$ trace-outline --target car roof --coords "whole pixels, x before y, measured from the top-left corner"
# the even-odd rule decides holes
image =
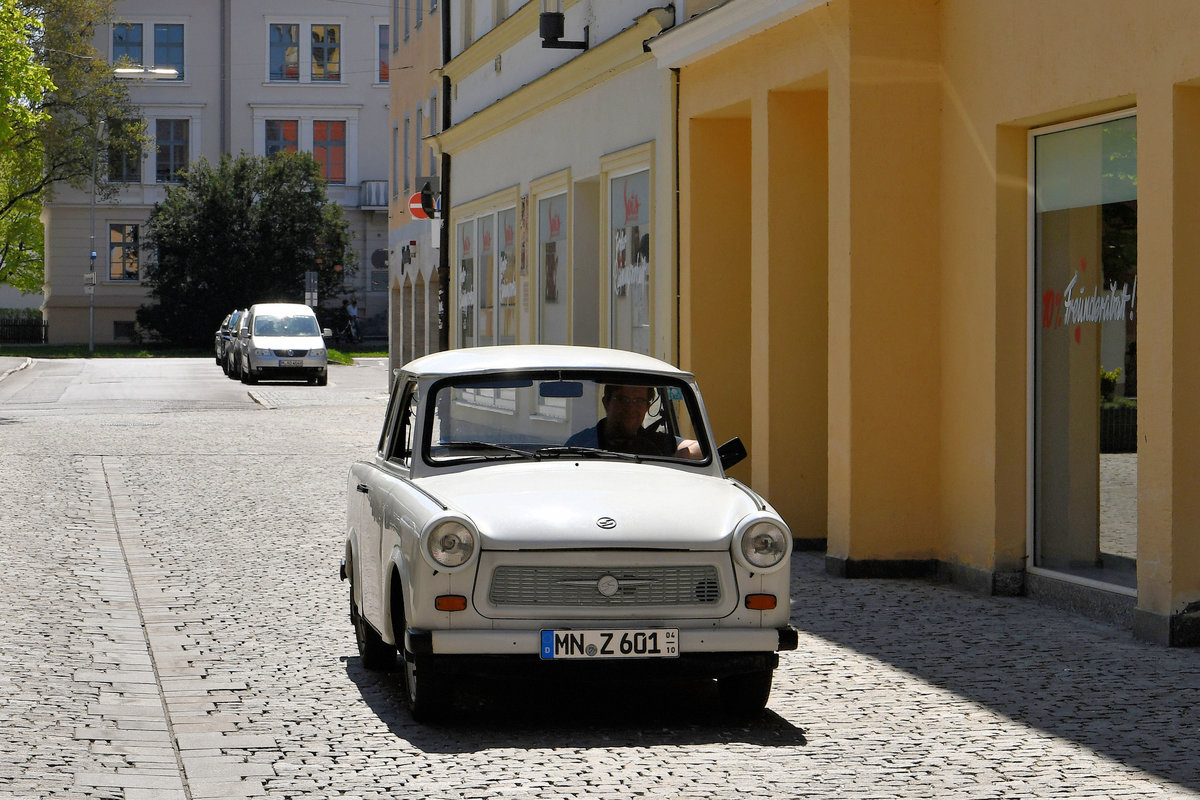
[[[251,306],[251,310],[257,315],[262,314],[294,314],[307,312],[313,313],[309,306],[301,304],[279,303],[262,303]]]
[[[691,374],[656,358],[623,350],[594,347],[558,345],[503,345],[457,349],[431,354],[414,360],[403,367],[404,371],[421,376],[443,376],[489,372],[546,369],[579,370],[596,369],[614,371],[647,372],[680,378],[692,378]]]

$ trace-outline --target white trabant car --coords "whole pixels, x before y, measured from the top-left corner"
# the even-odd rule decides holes
[[[716,449],[694,376],[656,359],[627,352],[595,348],[533,345],[470,348],[425,356],[398,370],[375,456],[349,469],[347,534],[341,575],[350,581],[350,613],[362,662],[369,669],[389,669],[399,652],[410,710],[416,720],[434,719],[448,708],[458,686],[472,675],[535,674],[538,669],[569,679],[618,675],[715,677],[723,710],[741,716],[762,711],[768,699],[778,651],[796,648],[797,633],[789,624],[791,531],[766,500],[723,471],[746,454],[737,438]]]

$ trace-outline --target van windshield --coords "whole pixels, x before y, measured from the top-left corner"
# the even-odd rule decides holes
[[[252,334],[262,336],[319,336],[320,332],[315,317],[307,315],[279,316],[271,315],[259,315],[254,320]]]

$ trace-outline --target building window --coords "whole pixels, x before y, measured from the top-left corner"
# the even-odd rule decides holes
[[[614,178],[609,183],[610,204],[611,286],[610,303],[611,347],[650,355],[650,171],[643,170],[632,174]]]
[[[391,153],[391,185],[393,197],[399,197],[401,186],[399,178],[400,160],[401,159],[399,124],[394,122],[392,130]]]
[[[180,24],[154,24],[155,67],[170,67],[175,69],[177,74],[174,80],[182,81],[184,77],[184,26]]]
[[[312,52],[311,80],[315,82],[335,82],[340,81],[340,52],[341,46],[340,25],[313,25],[311,28]]]
[[[136,23],[114,23],[113,28],[113,63],[120,63],[126,62],[136,65],[143,65],[143,25]]]
[[[333,184],[344,184],[346,163],[346,121],[318,121],[313,122],[313,155],[321,166],[321,177]]]
[[[294,120],[266,120],[266,132],[265,149],[268,157],[282,151],[293,152],[298,151],[298,122]]]
[[[141,152],[137,150],[110,146],[108,154],[109,181],[119,183],[139,183],[141,179],[141,169],[142,165]],[[131,123],[118,120],[110,123],[112,134],[110,140],[122,138],[122,129]]]
[[[379,26],[378,33],[378,72],[377,79],[379,83],[388,83],[390,78],[390,69],[388,47],[390,36],[390,29],[388,25],[384,24]]]
[[[515,207],[500,211],[497,215],[496,235],[498,240],[497,267],[496,271],[498,284],[496,288],[498,307],[498,344],[515,344],[517,340],[518,321],[517,308],[517,266],[516,235],[517,215]]]
[[[412,177],[410,161],[411,119],[406,115],[403,125],[403,182],[404,192],[407,193],[412,184],[411,176]]]
[[[433,136],[437,134],[438,99],[435,92],[430,98],[429,136]],[[429,175],[433,176],[438,174],[438,167],[436,155],[434,148],[429,147]]]
[[[423,22],[423,8],[421,0],[413,0],[415,3],[415,28],[420,29]]]
[[[568,195],[564,193],[540,199],[538,203],[538,268],[539,344],[568,344],[567,292],[565,268],[568,263],[567,250]]]
[[[424,108],[419,106],[416,110],[415,124],[414,149],[414,181],[416,189],[420,189],[419,181],[423,176],[421,172],[424,161],[423,155],[422,134],[424,127]]]
[[[180,120],[158,119],[156,123],[156,169],[155,178],[157,183],[173,183],[181,181],[180,174],[188,165],[188,138],[189,120]]]
[[[139,226],[135,224],[109,224],[109,279],[115,281],[137,281],[139,276]]]
[[[459,286],[458,284],[459,347],[472,347],[476,345],[476,304],[474,247],[475,235],[475,220],[458,224],[457,243]]]
[[[1136,591],[1137,521],[1137,317],[1137,176],[1137,118],[1127,113],[1032,132],[1034,203],[1034,410],[1034,512],[1032,550],[1034,566]]]
[[[269,70],[269,76],[271,81],[299,81],[299,26],[295,24],[270,24],[269,29]]]
[[[411,3],[414,0],[403,0],[403,10],[404,18],[403,22],[404,40],[406,41],[410,38],[411,30]]]

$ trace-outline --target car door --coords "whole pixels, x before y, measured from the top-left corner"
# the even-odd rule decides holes
[[[356,494],[363,495],[367,513],[363,519],[364,538],[362,546],[364,603],[363,610],[369,620],[381,624],[384,617],[386,579],[391,545],[385,530],[397,493],[402,492],[409,473],[417,401],[416,382],[411,380],[400,380],[395,386],[379,448],[382,465],[371,465],[372,474],[364,492],[361,485],[356,486]]]

